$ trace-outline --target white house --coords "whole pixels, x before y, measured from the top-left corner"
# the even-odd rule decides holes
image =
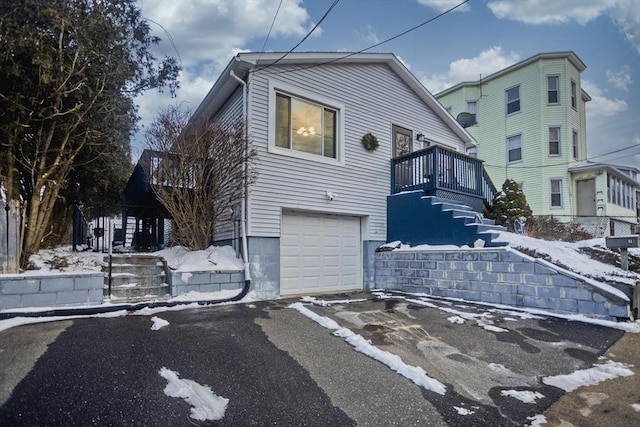
[[[390,193],[391,172],[390,159],[431,146],[458,153],[462,156],[476,148],[475,141],[434,98],[393,54],[375,53],[242,53],[233,58],[195,112],[192,119],[211,118],[225,122],[244,117],[250,143],[257,151],[257,178],[246,194],[246,231],[247,253],[253,289],[262,297],[360,289],[368,287],[373,281],[373,251],[386,240],[386,198]],[[216,232],[215,242],[239,244],[242,239],[241,208],[234,219]],[[369,133],[377,138],[379,146],[374,152],[363,147],[363,136]]]

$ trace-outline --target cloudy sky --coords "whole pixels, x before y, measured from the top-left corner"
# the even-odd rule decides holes
[[[640,0],[472,0],[431,22],[427,22],[464,0],[138,0],[144,16],[151,21],[152,30],[162,39],[156,54],[176,56],[183,67],[177,97],[172,100],[166,94],[148,93],[138,99],[143,126],[149,123],[162,105],[184,102],[195,109],[233,56],[240,51],[290,51],[331,9],[316,31],[295,51],[350,51],[390,52],[397,55],[428,90],[434,94],[463,80],[474,80],[542,52],[573,50],[588,67],[582,74],[583,87],[593,99],[587,106],[589,157],[594,161],[640,167]],[[134,143],[133,156],[135,160],[144,144],[139,132]],[[397,36],[423,23],[420,27],[401,36]]]

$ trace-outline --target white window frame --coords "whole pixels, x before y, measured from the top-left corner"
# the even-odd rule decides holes
[[[577,101],[577,84],[575,80],[571,79],[571,105],[573,109],[577,111],[578,104]]]
[[[520,86],[519,84],[506,89],[505,90],[505,110],[506,116],[508,116],[519,113],[522,109],[521,100]],[[509,101],[508,95],[509,91],[514,90],[512,89],[516,89],[518,90],[518,94],[516,99]],[[517,101],[518,103],[518,107],[517,111],[509,112],[509,104]]]
[[[269,79],[269,88],[268,143],[267,151],[270,153],[317,162],[335,165],[345,165],[345,143],[344,124],[346,108],[344,104],[319,94],[273,79]],[[302,101],[320,105],[336,111],[336,158],[332,158],[287,148],[276,146],[276,96],[277,92],[292,98],[296,98]]]
[[[576,130],[572,130],[572,151],[573,159],[575,160],[579,160],[580,155],[579,142],[579,134]]]
[[[550,182],[550,200],[549,198],[550,204],[550,208],[553,209],[562,209],[563,207],[563,179],[561,178],[551,178],[549,182]],[[554,193],[553,190],[553,185],[554,181],[558,181],[559,183],[559,193]],[[553,202],[553,195],[555,194],[559,194],[560,199],[559,200],[559,205],[554,205]]]
[[[507,159],[506,159],[508,164],[512,164],[516,163],[521,162],[523,158],[522,141],[522,134],[517,134],[507,137],[506,139]],[[520,158],[515,160],[510,160],[510,156],[509,154],[511,150],[510,147],[510,142],[511,140],[515,140],[515,138],[518,138],[520,143],[519,147],[520,151]]]
[[[547,143],[548,147],[548,155],[551,157],[558,157],[562,155],[561,140],[562,142],[562,131],[560,126],[550,126],[548,127],[548,131],[547,133],[549,138]],[[552,129],[557,129],[557,141],[552,141],[550,137],[550,133]],[[551,143],[553,142],[557,142],[558,152],[556,153],[552,153],[551,150]]]
[[[546,77],[547,83],[547,105],[558,105],[561,103],[560,92],[560,75],[549,75]],[[551,92],[556,92],[556,101],[550,101],[549,99]],[[555,90],[550,88],[550,82],[552,79],[555,80],[556,86]]]

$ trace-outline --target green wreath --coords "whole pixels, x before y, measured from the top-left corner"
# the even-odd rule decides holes
[[[379,143],[376,137],[371,133],[366,133],[362,138],[362,144],[365,149],[371,152],[375,151],[379,147]]]

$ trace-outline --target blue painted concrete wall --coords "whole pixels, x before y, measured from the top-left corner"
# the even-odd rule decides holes
[[[454,213],[450,211],[443,211],[441,206],[432,203],[438,199],[430,197],[423,197],[423,191],[415,191],[395,194],[387,197],[387,238],[389,242],[398,240],[411,246],[423,244],[468,246],[473,247],[474,243],[478,238],[476,227],[464,225],[469,222],[469,218],[454,218]],[[455,206],[452,202],[451,207]]]
[[[567,314],[578,314],[610,320],[629,317],[630,300],[614,291],[610,292],[588,282],[585,278],[538,259],[534,259],[510,249],[497,249],[405,251],[376,252],[376,285],[380,288],[427,294],[442,297],[460,298],[465,300],[532,308]]]

